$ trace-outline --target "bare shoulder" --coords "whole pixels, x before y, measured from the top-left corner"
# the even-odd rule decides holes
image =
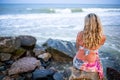
[[[79,33],[78,31],[78,36],[82,36],[83,32],[84,31],[80,31]]]

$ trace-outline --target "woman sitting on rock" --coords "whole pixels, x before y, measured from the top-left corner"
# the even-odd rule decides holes
[[[73,60],[73,66],[83,71],[88,72],[97,72],[99,75],[100,80],[102,80],[104,76],[103,71],[103,70],[100,60],[98,53],[98,49],[103,45],[106,39],[106,37],[103,33],[103,31],[101,23],[99,18],[96,14],[92,13],[88,14],[85,18],[85,22],[84,29],[85,30],[78,32],[76,40],[76,47],[78,51],[77,52]]]

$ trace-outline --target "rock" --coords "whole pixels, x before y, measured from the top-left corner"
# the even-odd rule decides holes
[[[44,60],[40,58],[39,61],[40,59],[41,65],[42,66],[45,68],[50,65],[51,60],[45,61]]]
[[[37,57],[43,59],[44,61],[48,61],[51,57],[51,54],[47,52],[48,53],[45,53],[41,54]]]
[[[16,79],[19,80],[32,80],[32,72],[27,72],[25,73],[19,74],[20,77],[24,79]]]
[[[54,80],[64,80],[63,75],[62,73],[56,72],[53,76]]]
[[[6,75],[0,74],[0,80],[4,80],[3,79],[5,76]]]
[[[40,55],[39,54],[38,58],[40,61],[42,66],[45,68],[50,65],[51,61],[51,54],[49,53],[44,53]]]
[[[51,69],[37,69],[33,72],[33,80],[52,80],[50,78],[52,78],[53,74],[56,72],[54,70],[51,70]],[[49,78],[49,79],[48,79]]]
[[[1,66],[5,63],[0,62],[0,66]]]
[[[5,61],[10,59],[11,58],[11,54],[7,53],[0,53],[0,61]]]
[[[35,37],[26,35],[27,36],[20,35],[22,36],[17,37],[20,38],[21,42],[21,46],[26,49],[31,49],[32,48],[33,49],[36,43],[36,38]]]
[[[8,60],[4,62],[6,65],[11,65],[15,62],[12,60]]]
[[[1,80],[13,80],[11,77],[7,76],[6,76]]]
[[[22,76],[17,74],[15,75],[9,76],[13,79],[10,80],[26,80],[24,76]]]
[[[26,55],[28,57],[32,57],[33,55],[34,57],[33,52],[32,50],[27,50]]]
[[[15,62],[12,60],[6,60],[8,61],[4,61],[5,65],[5,66],[7,69],[11,67],[11,65]]]
[[[0,52],[7,53],[12,53],[13,52],[20,47],[21,43],[19,38],[15,37],[0,37]]]
[[[17,59],[21,57],[26,51],[26,50],[22,48],[18,48],[20,49],[15,50],[12,57],[13,59]]]
[[[70,68],[68,68],[64,70],[63,75],[65,80],[69,80],[69,78],[72,72]]]
[[[107,79],[110,80],[120,80],[120,72],[119,72],[116,70],[112,68],[108,67],[107,66],[106,76],[107,74]]]
[[[71,75],[69,79],[70,80],[99,80],[99,76],[97,72],[87,72],[80,70],[77,69],[73,67],[69,68],[71,69]]]
[[[35,56],[39,56],[41,54],[45,53],[45,49],[41,47],[37,48],[34,48],[33,51],[35,54]]]
[[[63,53],[60,52],[62,51],[59,51],[53,48],[49,47],[48,49],[47,47],[47,51],[51,54],[54,61],[61,62],[69,62],[73,60],[73,58],[68,56],[69,55],[67,55]]]
[[[24,79],[26,78],[21,76],[14,79],[15,80],[28,80],[28,79]],[[29,79],[29,80],[30,80],[31,79]]]
[[[60,52],[62,53],[60,54],[64,54],[70,57],[74,57],[74,56],[76,52],[75,43],[74,43],[67,41],[60,40],[56,39],[49,39],[42,45],[47,48],[51,47],[51,49],[54,49]]]
[[[6,67],[4,66],[0,66],[0,71],[5,71],[6,69]]]
[[[32,80],[32,73],[27,73],[23,76],[25,76],[25,80]]]
[[[39,60],[35,59],[37,58],[31,57],[24,57],[20,59],[12,64],[11,67],[8,72],[9,75],[21,73],[30,71],[34,70],[37,66],[40,66],[40,64]]]

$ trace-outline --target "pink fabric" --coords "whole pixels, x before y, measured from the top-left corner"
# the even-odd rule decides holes
[[[97,55],[97,60],[93,63],[87,62],[83,61],[85,62],[80,66],[80,69],[85,71],[88,72],[98,72],[100,77],[100,79],[102,79],[104,75],[103,74],[103,68],[100,60],[99,57],[98,53],[96,53]]]

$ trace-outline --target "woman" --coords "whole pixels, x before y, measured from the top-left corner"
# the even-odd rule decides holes
[[[80,32],[77,34],[76,43],[76,47],[78,51],[77,52],[73,60],[73,63],[74,67],[75,67],[81,70],[88,72],[98,72],[99,74],[100,79],[102,79],[104,77],[103,73],[103,69],[100,61],[98,53],[98,49],[103,45],[106,39],[106,37],[103,33],[103,31],[101,23],[99,18],[96,14],[92,13],[88,14],[85,18],[85,21],[84,30]]]

